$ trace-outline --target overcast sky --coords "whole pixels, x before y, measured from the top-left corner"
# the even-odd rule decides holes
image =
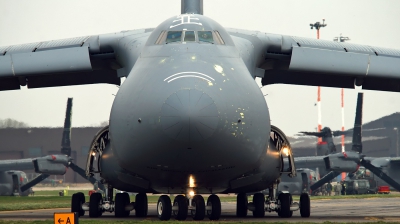
[[[352,43],[400,49],[400,1],[396,0],[277,0],[273,1],[267,0],[204,0],[204,15],[211,17],[225,27],[247,29],[279,34],[316,38],[316,30],[311,30],[309,24],[325,19],[328,26],[321,29],[321,39],[330,40],[339,35],[350,37]],[[92,0],[88,1],[76,0],[11,0],[0,0],[0,46],[67,38],[79,36],[100,34],[135,29],[154,27],[166,19],[180,13],[180,0],[111,0]],[[114,96],[118,90],[115,85],[92,85],[68,87],[55,87],[39,89],[4,91],[0,92],[0,119],[11,118],[25,122],[32,126],[62,126],[64,117],[67,97],[74,97],[73,118],[72,123],[74,127],[95,125],[108,119]],[[299,131],[314,131],[317,125],[317,109],[315,105],[317,97],[317,87],[288,85],[270,85],[262,88],[270,110],[272,123],[291,136]],[[365,91],[363,119],[364,123],[392,113],[400,111],[400,93],[376,91]],[[333,129],[341,129],[340,89],[323,87],[321,95],[322,101],[322,124]],[[350,129],[353,125],[357,90],[345,88],[345,126]]]

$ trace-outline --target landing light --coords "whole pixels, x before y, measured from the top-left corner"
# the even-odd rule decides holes
[[[192,198],[194,195],[194,191],[190,191],[189,194]]]
[[[282,150],[283,153],[287,156],[289,156],[289,151],[288,147],[284,147]]]
[[[95,156],[95,152],[92,152],[92,156]]]
[[[191,174],[189,177],[189,187],[195,187],[195,180],[193,176]]]

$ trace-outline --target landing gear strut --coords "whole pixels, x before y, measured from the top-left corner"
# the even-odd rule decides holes
[[[308,193],[303,193],[300,197],[300,203],[293,202],[293,198],[289,192],[280,192],[276,199],[277,182],[269,188],[269,193],[267,197],[262,193],[255,193],[253,196],[253,201],[249,203],[247,201],[247,197],[245,193],[239,193],[237,196],[237,212],[236,210],[237,217],[245,217],[247,214],[247,210],[253,211],[253,217],[264,217],[266,211],[269,212],[278,212],[279,217],[286,218],[292,217],[294,211],[300,210],[301,217],[310,217],[310,199]]]
[[[130,198],[128,193],[117,193],[114,200],[113,196],[113,192],[114,188],[110,185],[108,185],[103,195],[97,192],[90,194],[90,202],[85,202],[84,194],[80,192],[73,194],[71,204],[71,212],[78,212],[79,216],[83,216],[85,214],[85,210],[89,212],[89,217],[95,218],[101,216],[103,212],[115,212],[115,217],[129,217],[130,211],[135,210],[137,217],[146,217],[148,205],[147,196],[145,193],[140,193],[136,195],[135,203],[130,203]]]

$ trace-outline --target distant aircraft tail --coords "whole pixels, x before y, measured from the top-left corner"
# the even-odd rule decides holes
[[[71,126],[72,106],[72,98],[68,98],[67,103],[66,113],[65,117],[63,135],[62,134],[61,150],[61,154],[68,155],[66,156],[71,156],[71,149],[70,145],[71,139]]]
[[[355,120],[353,132],[352,147],[352,151],[359,152],[357,153],[362,153],[362,117],[363,97],[363,93],[358,93],[357,103]]]

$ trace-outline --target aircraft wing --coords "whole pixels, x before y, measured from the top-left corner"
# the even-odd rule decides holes
[[[0,46],[0,90],[7,90],[20,89],[20,86],[28,85],[28,88],[33,88],[87,84],[106,83],[120,85],[120,78],[126,74],[117,71],[123,67],[122,62],[117,60],[113,49],[118,48],[119,40],[126,36],[135,35],[139,38],[147,38],[151,29],[142,29],[140,30],[127,31],[118,33],[79,37],[73,38],[9,46]]]
[[[261,70],[252,72],[262,78],[262,85],[283,83],[284,84],[311,85],[320,86],[335,87],[354,88],[354,83],[358,86],[362,85],[363,90],[364,89],[400,92],[400,50],[338,42],[264,33],[259,32],[233,29],[227,29],[231,36],[248,40],[256,51],[254,61],[256,67]]]

